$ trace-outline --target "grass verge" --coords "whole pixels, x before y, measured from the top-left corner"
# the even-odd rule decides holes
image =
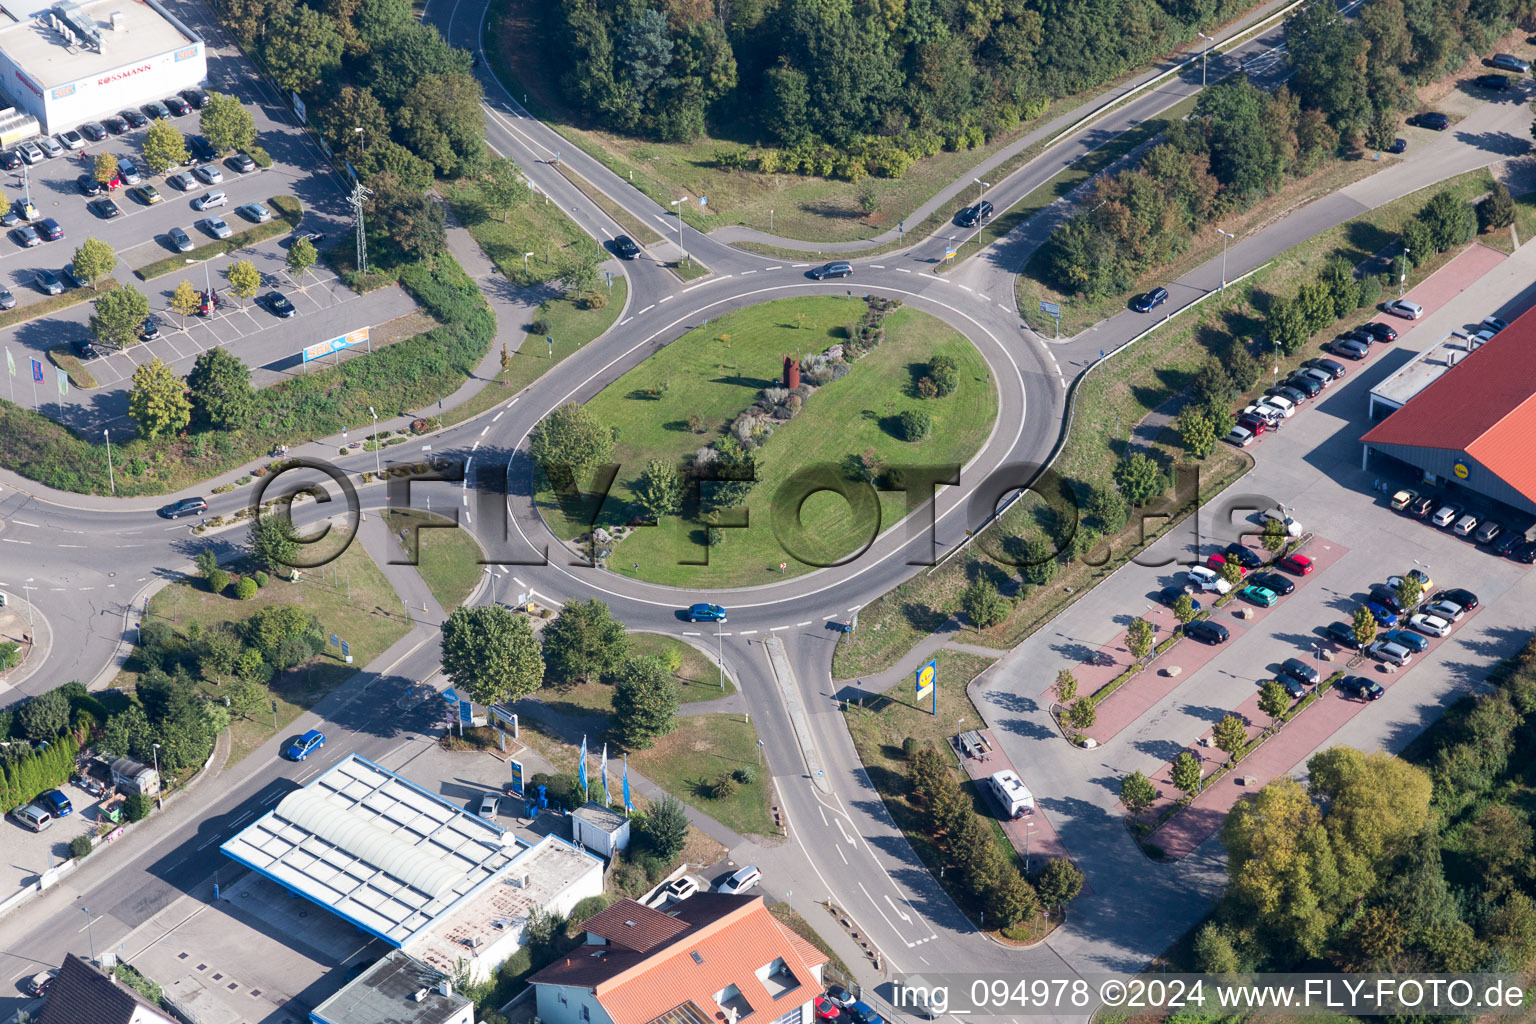
[[[67,346],[56,346],[48,351],[48,358],[54,365],[65,371],[72,386],[81,389],[97,388],[98,382]]]
[[[664,264],[665,268],[669,270],[685,282],[704,277],[711,273],[707,267],[695,259],[691,258],[685,261],[675,261]]]
[[[769,810],[769,765],[758,766],[757,730],[737,715],[699,715],[679,719],[677,729],[647,750],[629,752],[631,764],[654,783],[741,835],[777,835]],[[707,794],[706,789],[718,776],[744,768],[752,768],[753,782],[737,784],[730,796],[718,799]]]
[[[678,639],[660,634],[634,633],[629,635],[631,657],[658,656],[664,659],[675,658],[679,667],[673,673],[679,704],[686,704],[717,700],[736,692],[735,684],[728,675],[724,676],[722,690],[720,673],[715,663],[694,647]],[[601,680],[558,687],[546,685],[540,694],[541,703],[563,714],[606,716],[612,715],[613,684]]]
[[[202,262],[286,233],[296,227],[302,215],[302,206],[296,198],[289,196],[275,196],[266,201],[276,214],[273,219],[237,232],[230,237],[197,247],[186,253],[182,253],[153,262],[135,270],[135,276],[146,281],[183,269],[188,261]]]
[[[441,607],[449,612],[463,603],[480,581],[484,569],[479,563],[483,553],[472,535],[463,529],[455,528],[453,522],[445,517],[415,510],[390,510],[385,512],[385,519],[396,542],[404,553],[404,559],[415,562],[417,570]]]
[[[0,313],[0,330],[71,307],[81,302],[94,300],[119,285],[115,278],[105,278],[92,288],[68,288],[61,294],[47,297],[37,302],[29,303]]]
[[[559,206],[538,197],[509,211],[493,212],[486,202],[477,182],[462,180],[439,187],[457,218],[467,229],[485,254],[508,280],[521,287],[549,284],[559,281],[572,259],[601,260],[608,255],[564,214]]]

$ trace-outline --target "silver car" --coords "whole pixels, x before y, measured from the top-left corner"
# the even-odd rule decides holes
[[[185,172],[180,172],[166,178],[167,185],[171,186],[181,191],[190,191],[197,184],[196,180],[191,173]]]
[[[21,144],[18,148],[18,153],[25,162],[29,164],[36,164],[47,158],[46,155],[38,145],[30,141]]]
[[[195,176],[206,184],[211,185],[221,183],[223,179],[222,173],[216,165],[206,164],[196,168],[193,172]]]
[[[219,239],[226,239],[232,236],[233,231],[223,219],[217,216],[210,216],[203,219],[203,225],[208,232]]]
[[[37,140],[37,144],[48,157],[56,157],[64,152],[64,148],[60,143],[50,136],[43,136]]]

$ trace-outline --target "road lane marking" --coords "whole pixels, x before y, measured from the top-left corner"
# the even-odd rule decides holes
[[[740,631],[740,635],[746,636],[749,635],[754,635],[760,631],[757,630],[752,630],[748,631]]]
[[[797,263],[790,266],[797,268],[801,268],[810,266],[810,263]]]
[[[638,312],[636,315],[642,315],[652,309],[656,307],[654,303],[649,305]]]
[[[911,274],[912,270],[905,268],[894,268],[898,272]]]
[[[684,631],[681,635],[688,636],[693,636],[697,637],[703,635],[699,632],[692,632]]]
[[[873,264],[870,266],[874,269],[886,269],[884,265]]]
[[[753,274],[758,271],[754,269],[755,270],[747,270],[742,272],[742,276],[745,276],[749,274]]]
[[[775,632],[791,628],[794,628],[789,625],[783,625],[779,626],[771,627],[769,631],[771,632]]]
[[[661,304],[671,300],[677,296],[674,295],[667,295],[659,300],[658,304]]]
[[[812,620],[807,620],[795,624],[796,628],[807,626],[812,624]]]
[[[768,271],[772,271],[782,269],[784,265],[775,265],[764,268],[762,268]]]

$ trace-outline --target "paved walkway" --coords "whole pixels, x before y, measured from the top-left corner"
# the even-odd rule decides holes
[[[379,568],[396,594],[408,608],[413,622],[434,628],[440,628],[448,614],[438,602],[416,568],[407,562],[408,557],[397,537],[393,536],[382,515],[364,513],[365,517],[358,527],[358,539],[364,550]],[[484,576],[465,603],[472,603],[484,585]]]

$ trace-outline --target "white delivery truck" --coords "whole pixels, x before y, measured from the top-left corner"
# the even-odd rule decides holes
[[[1004,770],[992,774],[987,781],[988,787],[1003,810],[1005,819],[1013,819],[1035,813],[1035,801],[1033,796],[1016,773],[1010,770]]]

